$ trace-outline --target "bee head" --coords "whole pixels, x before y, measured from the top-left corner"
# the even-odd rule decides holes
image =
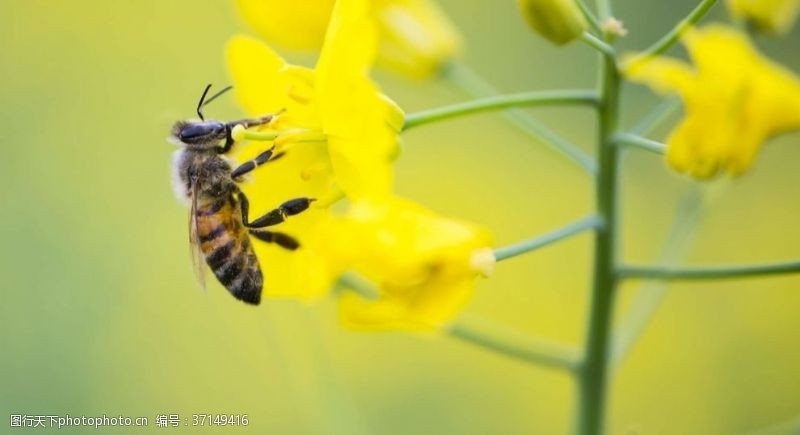
[[[205,88],[198,103],[196,111],[201,121],[179,121],[173,126],[172,133],[172,141],[180,145],[185,145],[192,148],[201,149],[216,147],[222,139],[230,142],[230,126],[219,121],[213,120],[205,120],[202,110],[203,106],[207,104],[226,92],[231,89],[231,86],[226,87],[206,100],[206,96],[212,84],[208,84]]]
[[[214,120],[208,121],[181,121],[176,123],[173,127],[172,136],[180,143],[195,148],[208,148],[217,146],[220,142],[228,137],[228,127],[222,122]]]

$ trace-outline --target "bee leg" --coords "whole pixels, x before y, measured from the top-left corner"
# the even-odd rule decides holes
[[[250,172],[256,168],[270,161],[276,160],[283,156],[283,153],[274,154],[274,146],[268,150],[260,154],[254,159],[246,162],[234,169],[231,173],[231,177],[236,181],[242,176]]]
[[[236,125],[241,125],[245,128],[250,128],[256,126],[267,124],[273,120],[279,114],[283,112],[283,109],[280,112],[273,114],[266,115],[262,117],[258,118],[243,119],[234,121],[227,122],[225,125],[226,133],[226,140],[224,146],[218,149],[218,153],[222,154],[226,153],[230,150],[234,143],[231,132]]]
[[[249,211],[249,203],[245,195],[240,192],[238,196],[242,213],[242,218],[244,226],[248,228],[261,228],[276,225],[284,221],[289,216],[296,215],[306,210],[315,199],[302,197],[293,199],[285,202],[275,209],[271,211],[251,222],[248,217]]]
[[[284,233],[258,229],[250,229],[249,233],[256,238],[267,243],[274,243],[283,248],[290,250],[296,250],[300,245],[296,239]]]

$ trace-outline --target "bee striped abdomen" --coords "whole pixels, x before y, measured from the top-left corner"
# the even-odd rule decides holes
[[[249,303],[256,304],[260,302],[263,279],[259,264],[249,240],[249,236],[241,220],[240,210],[237,204],[231,200],[220,201],[199,205],[197,209],[197,232],[201,250],[205,256],[206,262],[217,278],[236,298]]]

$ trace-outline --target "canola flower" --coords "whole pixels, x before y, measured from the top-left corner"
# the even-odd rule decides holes
[[[683,100],[686,116],[667,138],[667,160],[673,168],[699,178],[709,178],[723,171],[733,175],[740,175],[750,168],[762,144],[772,136],[787,131],[800,128],[800,79],[793,73],[760,55],[747,38],[736,30],[720,25],[713,25],[706,28],[691,30],[684,35],[683,41],[692,59],[693,67],[681,61],[664,57],[638,58],[626,66],[625,73],[632,80],[644,83],[663,93],[678,93]]]
[[[434,74],[459,54],[461,43],[459,32],[433,0],[370,0],[369,13],[378,30],[378,64],[414,78],[424,78]],[[335,4],[335,0],[308,0],[299,2],[286,0],[237,0],[239,10],[246,21],[266,40],[289,49],[300,50],[317,50],[322,47],[331,12]]]
[[[369,296],[350,292],[343,293],[340,298],[340,311],[343,324],[353,329],[370,330],[396,329],[426,331],[436,329],[452,319],[473,295],[476,276],[490,274],[495,261],[494,256],[489,248],[492,239],[487,230],[465,222],[441,217],[409,200],[396,197],[353,202],[343,216],[331,216],[318,226],[313,241],[313,268],[306,272],[308,287],[328,288],[346,271],[354,272],[372,284],[378,294]],[[346,280],[341,287],[353,290]]]
[[[757,29],[768,33],[785,34],[792,28],[800,10],[800,0],[727,0],[727,5],[733,16],[740,19],[744,19],[752,23]]]
[[[344,325],[358,330],[440,331],[492,351],[533,364],[563,370],[575,378],[578,387],[575,428],[582,435],[603,434],[610,373],[652,315],[634,312],[614,331],[615,297],[623,280],[722,279],[800,273],[800,261],[715,267],[640,266],[627,264],[620,254],[620,145],[636,144],[641,148],[661,153],[664,145],[637,135],[650,130],[663,116],[659,109],[644,117],[630,133],[620,130],[621,85],[624,78],[646,83],[663,93],[678,93],[683,99],[687,114],[668,139],[667,159],[674,168],[702,179],[724,171],[737,175],[749,168],[760,145],[773,134],[800,127],[800,86],[795,75],[762,57],[742,34],[721,26],[690,30],[718,1],[701,0],[687,16],[640,55],[623,63],[613,43],[626,29],[613,17],[611,0],[597,0],[597,19],[583,1],[530,0],[529,5],[564,6],[577,26],[558,28],[560,18],[539,26],[557,41],[580,37],[600,53],[601,80],[596,93],[576,90],[499,95],[420,112],[406,116],[366,77],[373,56],[385,35],[376,12],[388,4],[411,5],[413,1],[337,0],[328,23],[307,27],[301,19],[326,15],[327,2],[306,17],[289,16],[289,9],[261,10],[265,25],[270,17],[286,18],[272,28],[291,46],[313,48],[319,45],[316,35],[326,32],[319,62],[314,70],[287,65],[275,52],[255,40],[237,37],[229,48],[229,65],[243,105],[253,114],[282,111],[277,120],[259,133],[237,130],[236,139],[264,140],[287,154],[269,165],[274,167],[249,187],[253,202],[274,204],[292,196],[319,196],[323,206],[288,223],[304,245],[289,262],[265,258],[268,276],[292,282],[286,295],[306,297],[322,294],[334,286],[344,289],[339,306]],[[596,210],[585,218],[535,238],[490,251],[491,236],[479,226],[438,216],[411,201],[395,197],[391,188],[391,160],[396,154],[397,134],[400,128],[423,125],[481,111],[517,106],[567,103],[585,105],[595,110],[598,122],[597,160],[584,166],[594,178]],[[521,339],[518,332],[454,319],[473,294],[476,276],[489,274],[495,262],[512,258],[589,230],[593,231],[594,265],[585,339],[580,350],[538,339]],[[694,65],[660,56],[683,37]],[[343,194],[351,200],[344,214],[336,214],[325,206]],[[247,7],[279,3],[240,0],[246,16]],[[544,139],[558,143],[558,137],[547,134]]]
[[[326,214],[325,207],[343,195],[353,198],[379,197],[391,193],[393,180],[392,162],[397,152],[397,133],[402,126],[403,114],[397,106],[381,93],[367,75],[378,42],[373,23],[367,14],[367,0],[342,0],[334,10],[320,58],[314,70],[288,64],[271,49],[257,40],[240,36],[230,40],[227,52],[228,66],[239,101],[250,114],[281,113],[266,129],[256,133],[238,130],[234,133],[237,139],[254,139],[241,150],[238,159],[246,160],[273,146],[285,156],[269,164],[269,169],[255,172],[253,182],[242,187],[255,206],[271,207],[293,197],[305,196],[318,199],[315,209],[284,224],[285,231],[296,236],[304,246],[304,231]],[[258,253],[271,280],[265,283],[265,294],[312,296],[285,272],[298,257],[274,247],[265,247]]]

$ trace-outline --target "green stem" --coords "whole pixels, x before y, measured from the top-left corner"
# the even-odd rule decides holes
[[[578,406],[578,434],[583,435],[598,435],[603,433],[606,404],[611,325],[617,282],[615,272],[617,244],[618,175],[619,149],[614,143],[614,137],[617,132],[620,90],[620,78],[615,56],[603,55],[602,60],[601,89],[602,97],[599,108],[598,159],[599,163],[595,189],[597,212],[606,224],[595,233],[594,271],[592,291],[584,354],[584,363],[578,374],[579,401]]]
[[[574,371],[579,367],[580,361],[577,350],[566,346],[538,339],[529,338],[519,332],[495,325],[483,320],[463,316],[457,322],[444,328],[445,332],[450,336],[493,351],[534,364],[567,370]],[[371,282],[354,272],[347,272],[341,276],[336,284],[336,292],[345,289],[350,290],[367,299],[375,299],[380,296],[378,291]]]
[[[427,110],[407,115],[404,126],[404,130],[430,123],[480,112],[505,109],[512,107],[526,107],[546,105],[595,105],[599,101],[595,91],[579,90],[567,90],[565,91],[547,91],[529,92],[492,96]]]
[[[596,164],[594,160],[577,146],[559,135],[521,109],[511,109],[503,112],[506,118],[521,131],[531,137],[544,142],[570,160],[576,163],[592,175],[596,172]],[[446,76],[449,81],[472,97],[483,97],[498,94],[497,90],[488,83],[481,77],[466,66],[460,63],[453,63],[446,69]]]
[[[617,145],[629,146],[641,149],[653,153],[661,155],[665,154],[666,150],[666,145],[662,143],[636,135],[628,133],[620,133],[615,136],[614,141]]]
[[[505,247],[496,249],[494,253],[496,260],[500,261],[538,249],[553,243],[577,234],[590,229],[596,229],[602,227],[602,220],[597,216],[590,216],[543,235]]]
[[[676,97],[672,97],[662,101],[647,114],[640,119],[630,130],[631,133],[642,136],[645,136],[651,133],[658,125],[672,114],[680,105],[680,99]]]
[[[597,7],[599,19],[603,21],[613,16],[611,4],[611,0],[596,0]]]
[[[647,281],[638,288],[633,301],[613,334],[612,353],[612,369],[618,369],[651,320],[666,295],[668,288],[668,283],[664,281]],[[703,213],[704,203],[699,187],[695,184],[683,197],[679,203],[666,241],[657,260],[660,265],[668,265],[673,264],[683,258],[690,247],[693,236],[699,225]]]
[[[584,0],[576,0],[576,2],[581,11],[581,12],[586,19],[593,31],[598,34],[602,34],[603,32],[602,28],[596,16],[592,12],[586,4]]]
[[[346,272],[340,276],[334,287],[334,292],[338,292],[345,289],[352,291],[366,299],[374,300],[380,298],[380,293],[376,287],[369,281],[357,273],[351,272]]]
[[[615,53],[615,49],[611,46],[590,33],[588,32],[584,32],[581,37],[581,40],[590,46],[596,49],[601,53],[606,55],[613,56]]]
[[[619,268],[618,275],[620,279],[631,278],[662,280],[697,280],[722,279],[747,278],[761,276],[800,273],[800,261],[789,261],[764,264],[685,268],[650,266],[624,266]]]
[[[580,366],[580,360],[577,350],[563,345],[542,340],[530,338],[519,332],[473,318],[463,317],[445,329],[451,337],[456,338],[498,353],[530,363],[573,372]]]
[[[683,33],[693,25],[703,18],[716,3],[718,0],[702,0],[698,6],[685,18],[681,21],[660,39],[642,52],[633,58],[630,62],[637,62],[655,56],[662,54],[678,42]]]

